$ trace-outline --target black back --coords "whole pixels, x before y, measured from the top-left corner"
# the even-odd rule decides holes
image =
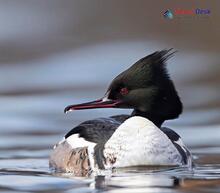
[[[107,118],[100,118],[86,121],[80,124],[74,128],[65,135],[65,139],[74,134],[79,134],[79,138],[80,137],[84,138],[87,141],[97,143],[94,150],[95,160],[97,163],[100,169],[104,169],[103,160],[105,160],[103,153],[104,146],[105,144],[119,126],[120,124],[126,120],[129,116],[130,115],[116,115],[118,116],[114,116]]]

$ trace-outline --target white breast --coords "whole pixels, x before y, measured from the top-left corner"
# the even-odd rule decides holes
[[[107,162],[106,168],[111,167],[126,167],[130,166],[151,165],[181,165],[182,158],[178,151],[168,137],[155,125],[149,120],[142,117],[136,116],[128,119],[122,124],[120,126],[114,133],[105,145],[104,154],[106,158]]]

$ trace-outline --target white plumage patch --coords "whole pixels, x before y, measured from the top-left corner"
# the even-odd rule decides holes
[[[111,167],[126,167],[130,166],[151,165],[182,165],[182,158],[178,151],[168,137],[155,125],[149,120],[145,118],[139,116],[135,116],[128,119],[122,124],[118,128],[107,142],[105,145],[104,154],[106,158],[107,162],[106,168]]]
[[[66,137],[66,141],[67,141],[69,145],[71,145],[72,148],[85,147],[93,146],[93,148],[96,144],[97,143],[90,142],[85,140],[84,138],[80,137],[79,138],[79,134],[76,134],[72,135],[67,138]]]

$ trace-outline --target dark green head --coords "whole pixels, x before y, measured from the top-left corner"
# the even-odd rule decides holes
[[[175,53],[170,50],[161,50],[163,51],[158,51],[141,59],[134,64],[129,68],[117,76],[111,83],[105,95],[102,99],[88,103],[77,105],[72,105],[67,107],[65,111],[82,109],[97,108],[129,108],[134,109],[133,115],[138,115],[146,117],[153,121],[156,125],[161,125],[163,121],[176,118],[181,114],[182,110],[182,104],[178,95],[175,89],[174,85],[167,72],[166,66],[165,62]]]

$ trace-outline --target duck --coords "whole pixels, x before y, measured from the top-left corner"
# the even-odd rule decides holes
[[[49,159],[49,165],[51,169],[61,172],[70,172],[76,175],[86,175],[103,170],[111,170],[115,168],[120,168],[138,166],[183,166],[192,167],[192,157],[190,152],[178,134],[173,130],[161,125],[167,120],[178,118],[183,109],[183,105],[167,70],[166,64],[168,59],[175,55],[173,49],[167,49],[158,51],[146,56],[139,60],[126,70],[113,79],[103,97],[100,99],[80,104],[76,104],[67,106],[64,111],[65,113],[78,110],[101,108],[110,108],[133,109],[130,115],[123,114],[89,120],[83,122],[69,131],[60,142],[55,145]]]

